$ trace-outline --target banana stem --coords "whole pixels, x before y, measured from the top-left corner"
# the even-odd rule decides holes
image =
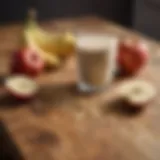
[[[31,20],[36,20],[37,18],[37,13],[36,9],[32,8],[28,10],[28,18]]]
[[[28,10],[28,14],[27,19],[25,23],[25,28],[28,28],[28,26],[31,27],[32,26],[36,26],[37,13],[36,9],[32,8]]]

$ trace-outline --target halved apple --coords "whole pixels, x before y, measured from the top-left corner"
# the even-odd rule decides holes
[[[142,107],[148,104],[152,101],[156,94],[156,90],[153,85],[146,81],[142,80],[131,80],[128,82],[124,82],[118,89],[119,96],[125,100],[128,104],[134,107]]]
[[[13,96],[18,99],[29,99],[35,96],[38,90],[38,86],[36,82],[30,78],[24,75],[14,75],[16,76],[12,76],[6,79],[5,84],[5,86],[8,92]]]

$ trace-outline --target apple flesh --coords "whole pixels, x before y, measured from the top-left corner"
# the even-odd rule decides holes
[[[12,76],[6,79],[5,83],[5,87],[9,94],[16,98],[21,100],[25,100],[33,98],[36,94],[38,90],[38,86],[37,83],[30,78],[26,76],[18,75],[14,76]]]
[[[149,58],[148,50],[146,45],[140,41],[134,42],[136,41],[130,40],[124,40],[126,41],[121,41],[119,45],[118,61],[118,65],[120,70],[122,73],[126,73],[128,75],[134,75],[138,73],[147,63]]]
[[[118,93],[121,98],[130,106],[138,108],[145,106],[151,102],[154,98],[156,94],[156,90],[153,86],[153,85],[148,82],[147,82],[143,80],[131,80],[127,82],[124,82],[118,89]]]
[[[37,52],[32,49],[28,48],[23,49],[19,50],[13,54],[11,64],[11,73],[16,74],[23,74],[33,77],[38,76],[42,71],[44,67],[44,62],[43,60]]]

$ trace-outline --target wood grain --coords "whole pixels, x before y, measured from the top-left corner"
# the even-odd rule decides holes
[[[117,80],[107,89],[102,93],[91,95],[82,95],[76,91],[76,61],[74,57],[71,57],[64,66],[60,69],[51,73],[45,73],[36,80],[40,84],[41,89],[36,99],[26,103],[21,103],[9,98],[5,92],[2,85],[0,92],[0,117],[8,130],[18,149],[26,160],[160,160],[160,127],[159,123],[160,119],[160,102],[158,93],[157,98],[146,110],[135,112],[126,109],[119,104],[113,104],[112,101],[114,99],[116,86],[120,84],[123,80]],[[152,82],[159,92],[160,87],[159,83],[160,79],[159,72],[160,66],[159,45],[155,42],[114,24],[95,17],[92,18],[88,17],[72,20],[64,20],[46,23],[43,27],[50,30],[54,29],[65,30],[81,30],[110,33],[120,38],[129,37],[141,39],[145,41],[148,45],[150,50],[150,62],[143,72],[137,78],[145,79]],[[8,65],[10,54],[18,45],[18,36],[23,28],[19,25],[0,27],[0,70],[2,82],[8,72]]]

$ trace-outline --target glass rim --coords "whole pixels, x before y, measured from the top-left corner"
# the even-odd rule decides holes
[[[75,32],[71,32],[75,35],[76,39],[78,36],[82,36],[86,35],[91,36],[100,36],[98,37],[104,36],[102,37],[106,36],[106,38],[110,37],[108,38],[113,38],[118,39],[118,36],[116,34],[105,32],[99,32],[85,31],[73,31]]]
[[[111,34],[96,33],[90,32],[91,33],[86,32],[86,35],[83,31],[82,33],[82,35],[80,31],[80,37],[79,34],[76,38],[76,48],[82,50],[95,51],[100,51],[108,49],[108,47],[112,46],[112,44],[116,43],[116,45],[119,41],[118,37]],[[94,46],[91,42],[90,44],[90,40],[95,44],[95,45]],[[95,40],[91,39],[93,38],[94,38],[95,36]],[[100,38],[99,40],[97,39],[96,38]],[[98,45],[96,45],[97,44],[98,42]]]

